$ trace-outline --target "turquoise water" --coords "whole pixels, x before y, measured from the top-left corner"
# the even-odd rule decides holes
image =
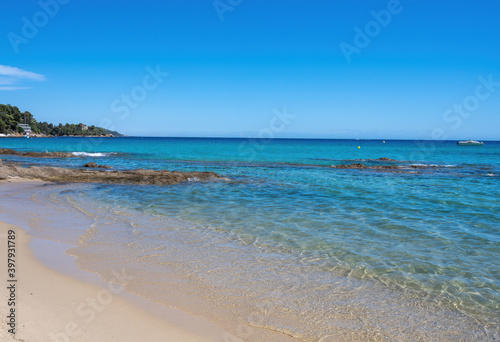
[[[284,313],[274,315],[266,327],[308,340],[335,340],[324,329],[351,329],[353,322],[340,315],[341,307],[355,309],[360,302],[359,317],[366,316],[367,331],[384,331],[388,340],[413,340],[407,334],[425,339],[440,335],[455,341],[454,332],[468,328],[471,335],[462,340],[495,340],[498,336],[500,315],[500,142],[487,142],[482,147],[458,147],[455,142],[355,140],[278,140],[166,138],[101,138],[6,139],[0,139],[0,147],[29,151],[58,151],[79,152],[80,157],[56,159],[1,156],[3,160],[29,164],[78,167],[89,161],[112,166],[117,169],[164,169],[184,171],[214,171],[230,179],[225,181],[192,182],[171,186],[154,186],[86,184],[45,187],[39,197],[86,212],[92,229],[84,225],[67,239],[80,246],[81,267],[103,271],[131,259],[128,265],[161,282],[162,274],[173,273],[194,287],[192,293],[200,295],[202,287],[214,289],[211,297],[222,296],[238,307],[235,291],[246,293],[246,304],[257,298],[268,298],[276,287],[284,289],[275,301]],[[400,170],[336,169],[329,166],[353,163],[401,166]],[[84,259],[90,255],[102,255],[110,264],[97,266]],[[151,284],[136,283],[136,293],[147,287],[156,301]],[[412,316],[413,330],[408,333],[403,312]],[[315,323],[304,326],[290,317],[301,317]],[[60,236],[64,228],[51,223]],[[340,328],[328,315],[344,322]],[[42,235],[51,235],[47,222]],[[441,325],[428,324],[435,319],[443,320]],[[383,156],[397,161],[376,161]],[[178,264],[187,265],[183,270],[176,268]]]

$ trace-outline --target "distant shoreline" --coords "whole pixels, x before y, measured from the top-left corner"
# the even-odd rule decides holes
[[[106,135],[74,135],[54,136],[50,136],[42,135],[44,136],[34,135],[30,135],[29,138],[55,138],[66,137],[79,138],[77,137],[86,138],[115,138],[120,137],[110,134]],[[11,135],[13,134],[5,135],[1,135],[0,133],[0,138],[25,138],[28,136],[24,135]]]
[[[195,136],[151,136],[129,135],[122,135],[118,136],[114,135],[75,135],[53,136],[41,136],[33,135],[28,138],[130,138],[153,139],[157,139],[161,138],[168,139],[197,139],[201,140],[205,139],[207,140],[211,139],[230,140],[244,140],[260,142],[261,141],[291,141],[295,140],[312,141],[356,141],[361,142],[365,141],[367,142],[380,141],[393,142],[402,141],[425,142],[442,143],[451,142],[455,143],[465,139],[450,139],[444,140],[422,139],[415,138],[413,139],[402,139],[370,138],[329,138],[307,137],[277,137],[270,139],[264,139],[256,137],[223,137],[217,136],[213,137],[203,136],[199,137]],[[26,135],[4,135],[0,134],[0,138],[26,138]],[[500,140],[480,139],[485,142],[500,142]]]

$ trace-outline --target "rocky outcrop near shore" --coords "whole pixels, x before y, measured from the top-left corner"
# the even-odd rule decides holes
[[[341,169],[364,169],[387,170],[396,170],[415,169],[419,169],[428,168],[427,166],[423,165],[409,165],[405,166],[397,165],[367,165],[359,163],[352,163],[350,164],[331,165],[332,168]]]
[[[402,168],[400,166],[392,165],[374,165],[370,166],[359,163],[350,163],[352,164],[347,164],[333,165],[330,167],[341,169],[398,169]]]
[[[89,162],[85,164],[84,163],[83,167],[90,168],[99,168],[110,169],[113,167],[106,165],[100,165],[96,163],[92,162]]]
[[[63,158],[74,157],[76,156],[71,153],[65,152],[23,152],[10,149],[0,148],[0,154],[3,155],[16,155],[26,157],[40,157],[59,158]]]
[[[130,184],[141,184],[164,185],[176,184],[187,181],[198,180],[223,179],[221,176],[213,172],[185,172],[162,170],[157,171],[153,170],[138,169],[127,171],[110,171],[96,170],[70,169],[54,167],[37,167],[33,166],[24,168],[18,165],[11,164],[0,166],[0,179],[12,179],[16,178],[27,179],[33,179],[52,182],[97,183]]]

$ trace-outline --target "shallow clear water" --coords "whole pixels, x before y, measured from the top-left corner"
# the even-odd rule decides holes
[[[0,139],[0,147],[31,151],[61,151],[94,153],[72,158],[51,159],[1,156],[4,161],[78,167],[89,161],[124,169],[210,170],[227,177],[229,181],[191,182],[170,186],[107,185],[99,184],[55,185],[42,187],[31,199],[34,203],[31,225],[35,234],[72,243],[80,247],[73,250],[83,268],[105,273],[123,263],[143,276],[129,285],[130,290],[167,303],[175,302],[175,296],[160,295],[162,286],[168,283],[172,292],[188,289],[193,298],[203,297],[208,307],[196,309],[208,317],[213,303],[227,302],[222,311],[243,317],[250,326],[280,331],[307,341],[347,339],[352,331],[366,333],[366,339],[415,340],[492,340],[498,337],[500,316],[500,142],[488,142],[482,147],[460,147],[453,142],[322,140],[287,140],[136,138],[86,139],[82,138],[10,139]],[[360,158],[368,165],[401,165],[403,170],[335,170],[331,165],[358,163]],[[274,307],[273,314],[264,319],[248,318],[252,312],[262,312],[257,303],[259,298],[270,300]],[[76,209],[82,218],[70,228],[52,219],[64,213],[73,215]],[[398,162],[370,160],[382,157],[391,158]],[[2,200],[4,209],[15,202]],[[422,169],[411,165],[426,165]]]

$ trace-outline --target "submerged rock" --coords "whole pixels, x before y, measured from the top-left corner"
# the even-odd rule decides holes
[[[374,161],[384,161],[393,162],[397,162],[399,161],[389,158],[385,157],[381,157],[383,158],[374,159]]]
[[[225,179],[214,172],[183,172],[163,170],[158,171],[141,169],[126,171],[106,171],[96,170],[70,169],[54,167],[35,167],[35,166],[24,168],[13,164],[5,165],[0,168],[0,179],[16,178],[31,179],[54,182],[96,183],[133,184],[147,184],[162,185],[175,184],[194,179],[200,180],[219,179]]]
[[[83,167],[90,168],[102,168],[109,169],[113,168],[111,166],[103,165],[98,165],[97,163],[93,162],[89,162],[85,164],[84,163]]]
[[[363,169],[368,168],[368,166],[358,163],[351,163],[353,164],[348,164],[332,165],[333,168],[344,169]]]
[[[25,157],[44,157],[63,158],[74,157],[76,156],[71,153],[67,152],[23,152],[10,149],[0,148],[0,154],[11,155],[17,155]]]
[[[382,162],[402,162],[397,160],[385,157],[380,157],[382,158],[372,159],[355,159],[355,161],[365,161]]]
[[[350,164],[331,165],[332,168],[343,169],[369,169],[386,170],[403,169],[404,167],[396,165],[370,165],[370,166],[359,163],[354,163]]]

